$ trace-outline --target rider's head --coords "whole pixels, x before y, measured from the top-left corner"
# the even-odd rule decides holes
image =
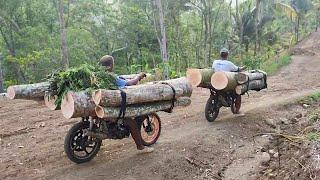
[[[220,50],[220,56],[222,59],[223,60],[227,60],[228,59],[229,51],[227,48],[224,48]]]
[[[109,55],[107,55],[103,56],[100,60],[100,65],[104,66],[105,67],[107,71],[112,72],[114,68],[114,59],[113,57]]]

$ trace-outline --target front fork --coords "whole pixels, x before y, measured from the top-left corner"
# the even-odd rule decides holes
[[[215,90],[211,89],[210,88],[210,93],[211,95],[210,96],[214,98],[211,98],[215,101],[214,102],[212,105],[213,109],[220,108],[221,106],[221,102],[219,100],[219,95]]]
[[[141,122],[143,127],[147,133],[154,131],[153,130],[153,126],[152,128],[151,122],[149,116],[147,116],[147,126],[145,126],[144,122]]]

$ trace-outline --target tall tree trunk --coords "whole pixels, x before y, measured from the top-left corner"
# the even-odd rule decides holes
[[[0,25],[0,30],[1,36],[2,36],[7,48],[9,52],[12,57],[16,57],[15,42],[13,34],[13,30],[11,29],[10,28],[10,33],[6,33],[10,35],[7,36],[3,29],[2,29]],[[14,62],[12,64],[18,80],[23,83],[27,82],[26,81],[26,79],[24,73],[22,72],[20,67],[18,63]]]
[[[299,40],[299,36],[300,24],[300,15],[298,15],[297,20],[296,33],[296,42],[300,41]]]
[[[259,28],[258,30],[259,22],[259,16],[260,6],[261,0],[256,0],[256,6],[255,21],[255,43],[254,54],[256,57],[259,40]]]
[[[240,32],[239,33],[240,38],[239,36],[240,42],[239,42],[241,49],[242,47],[244,38],[243,35],[244,34],[243,31],[244,31],[243,28],[244,30],[242,19],[240,16],[239,8],[239,4],[238,0],[236,0],[236,17],[238,22],[236,23],[240,26],[238,28]],[[240,51],[240,59],[242,59],[242,51]]]
[[[162,58],[164,63],[168,63],[169,57],[167,47],[166,29],[165,24],[165,18],[163,10],[163,8],[161,0],[155,0],[155,3],[158,9],[159,13],[159,20],[161,36],[160,44],[161,48],[161,52]],[[164,75],[166,79],[169,77],[169,70],[167,65],[165,65]]]
[[[3,72],[2,68],[3,68],[2,64],[3,58],[2,54],[0,54],[0,93],[3,93],[4,91],[4,83]]]
[[[208,59],[209,61],[211,60],[211,56],[213,47],[212,45],[214,40],[215,31],[217,26],[217,22],[219,17],[221,8],[223,4],[221,3],[218,8],[216,12],[214,18],[213,16],[213,12],[210,10],[211,14],[210,12],[210,17],[212,17],[210,21],[210,30],[209,47]],[[210,8],[211,10],[213,6],[211,3],[210,5]]]
[[[61,49],[62,55],[61,53],[62,58],[62,62],[64,63],[65,68],[68,68],[69,66],[68,54],[67,37],[67,33],[65,20],[64,13],[64,5],[63,0],[59,0],[59,19],[60,24],[61,42]]]
[[[209,59],[208,60],[209,54],[208,56],[210,46],[209,42],[210,36],[210,22],[209,24],[210,18],[210,14],[209,8],[207,2],[207,0],[202,0],[203,8],[203,12],[202,12],[204,28],[204,66],[206,67],[208,65]]]

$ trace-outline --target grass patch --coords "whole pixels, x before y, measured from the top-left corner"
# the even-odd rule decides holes
[[[281,54],[279,58],[268,61],[267,61],[261,65],[261,68],[269,74],[273,74],[282,67],[287,65],[291,63],[292,59],[290,55],[286,53],[282,55]]]
[[[320,121],[320,110],[313,112],[308,116],[308,118],[311,123],[315,123]]]
[[[318,132],[311,132],[307,134],[308,139],[311,141],[320,141],[320,133]]]
[[[320,101],[320,92],[317,92],[313,94],[298,100],[299,103],[302,104],[307,104],[309,105],[314,104]]]

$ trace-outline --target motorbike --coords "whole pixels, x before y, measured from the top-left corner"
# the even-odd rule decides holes
[[[102,119],[95,117],[83,117],[79,123],[74,124],[68,132],[65,138],[64,147],[65,152],[68,158],[72,161],[78,164],[87,162],[93,159],[97,154],[102,144],[102,140],[107,139],[121,139],[130,137],[130,132],[128,128],[124,124],[122,118],[116,121],[112,121],[107,119]],[[140,131],[142,139],[143,145],[148,146],[155,144],[159,137],[161,132],[161,121],[159,117],[155,112],[150,114],[141,116],[130,119],[137,121]]]
[[[212,122],[217,118],[221,107],[230,107],[233,114],[235,114],[240,111],[240,107],[236,107],[235,102],[238,97],[241,105],[241,96],[236,94],[234,91],[229,91],[227,92],[215,90],[212,86],[210,89],[210,96],[208,100],[207,101],[205,108],[205,116],[207,120],[207,121]]]

